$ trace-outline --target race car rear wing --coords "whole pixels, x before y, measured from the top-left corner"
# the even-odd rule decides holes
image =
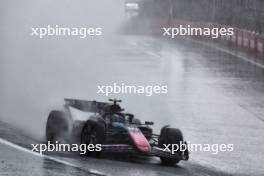
[[[65,103],[65,106],[70,106],[82,111],[88,112],[101,113],[107,111],[107,108],[112,104],[104,102],[90,101],[85,100],[71,99],[66,99],[68,98],[64,99]]]

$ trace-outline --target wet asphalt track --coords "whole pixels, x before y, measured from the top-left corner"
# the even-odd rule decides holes
[[[0,138],[4,139],[23,147],[29,148],[31,143],[37,143],[43,140],[47,115],[51,109],[60,108],[65,97],[105,101],[109,98],[96,93],[98,85],[111,85],[115,82],[119,84],[124,83],[131,85],[150,85],[163,84],[168,85],[169,93],[165,95],[155,95],[148,97],[141,95],[128,95],[112,96],[123,99],[123,105],[127,110],[143,120],[151,120],[155,122],[154,130],[158,133],[161,127],[168,124],[182,129],[185,139],[192,143],[213,144],[234,143],[234,152],[224,152],[214,155],[209,152],[193,152],[189,162],[181,162],[178,167],[161,167],[157,158],[147,160],[140,158],[121,158],[111,157],[104,159],[85,158],[71,153],[49,153],[50,158],[37,156],[15,147],[0,142],[0,175],[12,176],[17,175],[41,175],[45,176],[62,175],[89,175],[93,169],[112,176],[129,176],[210,175],[251,175],[261,176],[264,172],[264,157],[263,153],[264,135],[264,69],[235,56],[192,41],[176,40],[172,42],[164,39],[149,36],[117,35],[116,31],[124,19],[124,9],[122,0],[73,1],[69,0],[46,1],[28,0],[24,2],[16,0],[11,0],[0,2],[0,95]],[[48,24],[75,27],[102,27],[104,32],[102,37],[82,39],[71,37],[51,37],[43,39],[32,37],[30,27],[41,27]]]
[[[51,102],[59,106],[62,102],[62,97],[73,97],[86,98],[95,97],[101,100],[106,100],[105,96],[96,94],[96,85],[117,83],[142,84],[167,84],[170,92],[166,95],[154,95],[150,97],[129,95],[120,96],[124,101],[124,107],[144,120],[153,120],[155,124],[155,131],[158,132],[160,127],[167,124],[182,129],[185,138],[193,143],[206,143],[213,144],[230,143],[234,144],[234,152],[224,152],[214,155],[209,152],[192,152],[190,162],[181,162],[177,167],[162,167],[157,158],[146,160],[139,158],[113,158],[98,159],[81,157],[70,153],[50,153],[51,156],[78,166],[78,169],[55,161],[34,156],[0,143],[0,174],[5,175],[88,175],[90,169],[94,169],[108,175],[122,176],[127,175],[135,176],[146,175],[150,176],[165,175],[262,175],[264,171],[263,163],[264,129],[263,115],[264,111],[264,70],[229,54],[191,41],[179,40],[172,42],[159,38],[144,36],[120,36],[110,39],[106,42],[98,41],[97,45],[88,49],[73,46],[71,51],[65,51],[66,46],[62,45],[59,51],[53,51],[56,55],[60,53],[65,57],[57,58],[56,63],[54,60],[45,58],[45,62],[34,63],[38,70],[30,70],[35,74],[33,78],[40,78],[39,73],[52,73],[55,69],[57,74],[47,75],[35,87],[42,86],[42,91],[52,87],[52,91],[44,96],[38,94],[42,101],[37,105],[21,105],[20,109],[26,108],[33,109],[32,115],[43,106],[48,109],[44,104]],[[1,137],[10,141],[26,147],[31,143],[37,143],[37,141],[21,135],[16,129],[10,129],[8,125],[0,123]],[[76,58],[68,54],[79,51],[87,57]],[[31,84],[25,81],[20,93],[25,93],[25,88]],[[44,126],[46,111],[39,122]],[[18,69],[22,71],[29,66],[24,65]],[[97,56],[96,60],[90,59],[89,55]],[[30,96],[28,101],[36,100]],[[36,94],[37,88],[30,93]],[[16,84],[11,81],[9,85]],[[33,120],[32,125],[37,122]],[[100,44],[100,51],[97,49]],[[38,132],[43,131],[42,127]],[[50,70],[47,72],[48,65]]]

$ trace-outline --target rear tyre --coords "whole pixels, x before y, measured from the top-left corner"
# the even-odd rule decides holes
[[[66,118],[65,117],[64,112],[55,110],[53,111],[51,111],[48,117],[47,123],[46,126],[46,139],[52,143],[56,143],[56,141],[61,142],[62,142],[65,135],[68,132],[69,128],[68,122]]]
[[[99,122],[91,121],[87,121],[84,126],[81,133],[81,144],[86,144],[87,147],[90,144],[92,144],[96,146],[98,144],[104,144],[106,135],[105,130],[105,126],[103,123]],[[101,151],[89,151],[87,150],[85,154],[87,156],[91,156],[98,157],[101,155]]]
[[[178,146],[180,146],[180,142],[184,143],[183,142],[183,137],[182,133],[179,129],[166,127],[164,127],[161,129],[160,136],[158,141],[158,145],[160,148],[164,148],[164,144],[178,144]],[[179,159],[173,158],[160,157],[162,164],[165,165],[171,166],[176,164],[180,162],[180,157]],[[176,151],[179,155],[180,156],[181,156],[181,152],[180,151]],[[172,150],[172,148],[169,149]]]
[[[76,144],[80,144],[81,142],[81,136],[82,130],[86,122],[84,121],[77,120],[73,121],[71,133],[71,137],[72,143]]]

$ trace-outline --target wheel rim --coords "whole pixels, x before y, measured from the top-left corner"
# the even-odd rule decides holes
[[[87,125],[84,129],[83,133],[82,134],[82,143],[87,144],[95,144],[96,142],[96,133],[93,127],[92,129],[90,125]]]

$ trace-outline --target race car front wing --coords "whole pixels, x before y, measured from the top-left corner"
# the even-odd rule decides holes
[[[188,156],[187,158],[182,152],[182,154],[176,153],[173,154],[172,152],[164,150],[164,149],[154,146],[152,147],[150,152],[142,152],[138,150],[138,149],[131,145],[123,144],[105,144],[107,145],[102,145],[102,150],[103,152],[116,153],[125,153],[142,155],[151,156],[162,157],[169,158],[173,158],[181,160],[188,160]]]

